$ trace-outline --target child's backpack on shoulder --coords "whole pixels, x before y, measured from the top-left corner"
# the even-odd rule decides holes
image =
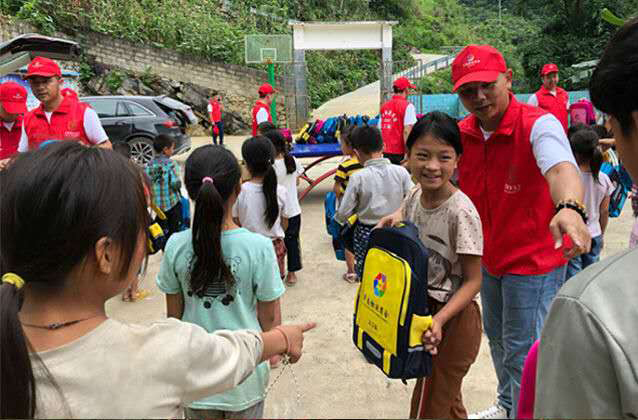
[[[428,251],[419,238],[417,227],[411,223],[403,223],[397,227],[375,229],[371,232],[368,250],[364,262],[363,275],[356,299],[353,327],[353,340],[358,349],[390,378],[406,380],[431,375],[432,361],[431,356],[422,343],[422,335],[431,325],[432,321],[427,303],[427,283]]]
[[[609,216],[613,218],[620,216],[629,192],[631,190],[633,182],[625,168],[623,167],[614,151],[611,149],[606,152],[609,160],[604,162],[601,166],[600,171],[606,174],[610,179],[614,186],[614,189],[610,195]]]

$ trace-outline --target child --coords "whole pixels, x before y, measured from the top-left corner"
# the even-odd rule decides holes
[[[341,162],[337,169],[334,179],[335,181],[333,190],[337,198],[337,207],[347,187],[350,177],[356,172],[363,168],[353,151],[350,137],[353,127],[349,126],[342,131],[339,141],[341,148],[343,154],[349,158]],[[345,250],[345,256],[347,271],[343,276],[344,280],[350,283],[355,283],[358,279],[354,269],[355,259],[353,252],[353,233],[352,229],[347,229],[342,238]]]
[[[419,236],[429,251],[428,272],[428,305],[433,317],[433,325],[423,336],[424,346],[434,355],[432,373],[430,377],[417,380],[411,403],[411,418],[467,418],[467,413],[462,401],[462,381],[478,355],[482,333],[480,312],[476,299],[482,284],[481,259],[483,251],[482,224],[477,211],[470,198],[453,185],[450,181],[462,153],[460,133],[456,120],[441,112],[432,112],[427,114],[415,124],[407,140],[409,165],[418,184],[408,195],[399,214],[383,220],[383,224],[406,220],[415,224],[419,230]]]
[[[287,201],[286,206],[288,210],[288,225],[285,231],[284,241],[287,252],[287,267],[288,273],[286,277],[286,284],[291,287],[297,283],[297,279],[296,272],[302,269],[301,252],[299,239],[301,220],[301,209],[298,197],[297,186],[299,182],[299,177],[303,172],[303,167],[294,157],[289,154],[288,145],[281,131],[276,129],[268,131],[264,134],[272,143],[275,149],[276,154],[273,166],[277,177],[278,184],[282,186],[286,189],[286,197]]]
[[[180,188],[181,186],[178,164],[170,159],[175,149],[175,139],[171,136],[164,134],[159,134],[154,140],[153,145],[156,155],[146,166],[145,171],[152,183],[152,191],[153,201],[156,206],[163,211],[167,218],[167,222],[161,221],[160,223],[164,229],[168,231],[167,238],[180,229],[182,222],[182,209]]]
[[[598,261],[603,247],[603,236],[608,222],[610,195],[615,188],[608,176],[600,170],[603,160],[602,154],[598,147],[598,136],[595,131],[590,128],[584,128],[573,133],[569,139],[572,150],[579,167],[585,192],[584,199],[584,204],[588,212],[587,224],[592,240],[591,252],[574,257],[569,261],[566,274],[566,279],[570,278],[586,267]]]
[[[266,238],[238,226],[232,220],[232,208],[241,190],[241,170],[234,154],[220,146],[207,145],[196,149],[186,161],[185,182],[190,198],[196,202],[193,228],[173,235],[168,243],[157,280],[158,287],[167,294],[167,316],[176,318],[199,325],[207,331],[249,329],[266,332],[279,324],[279,298],[285,293],[271,242]],[[263,363],[237,387],[227,392],[196,401],[185,409],[185,418],[263,418],[265,387],[268,382],[268,365]]]
[[[277,130],[277,128],[272,122],[266,121],[261,123],[257,126],[258,135],[264,136],[267,132],[274,130]]]
[[[631,192],[631,201],[633,216],[635,219],[630,237],[629,245],[629,249],[638,248],[638,184],[633,184]]]
[[[108,150],[85,147],[75,142],[61,142],[42,149],[19,155],[8,169],[0,174],[0,218],[4,222],[0,234],[0,307],[2,355],[0,370],[2,389],[0,393],[0,418],[180,418],[180,405],[233,388],[254,371],[258,364],[276,354],[288,352],[295,362],[301,354],[303,331],[313,327],[312,323],[299,326],[283,326],[269,332],[243,331],[222,331],[210,334],[198,326],[172,319],[146,324],[123,323],[106,317],[105,302],[125,289],[135,278],[146,255],[148,217],[142,184],[134,165]]]
[[[405,168],[391,164],[389,160],[383,157],[383,143],[379,129],[371,126],[362,126],[354,129],[350,136],[355,155],[364,168],[351,176],[334,219],[343,225],[353,213],[358,215],[358,222],[355,227],[354,234],[355,268],[358,280],[362,278],[363,262],[367,249],[370,232],[383,216],[392,213],[397,209],[413,185],[410,175]]]
[[[260,136],[247,139],[242,146],[242,156],[251,178],[242,185],[240,194],[233,208],[233,217],[236,223],[252,232],[261,234],[271,239],[276,253],[282,280],[285,274],[285,262],[286,250],[284,239],[287,226],[287,218],[290,217],[289,210],[286,206],[287,200],[285,188],[277,184],[277,178],[273,167],[275,151],[273,146],[268,138]]]

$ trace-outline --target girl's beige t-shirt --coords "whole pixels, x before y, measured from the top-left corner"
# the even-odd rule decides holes
[[[261,357],[263,346],[260,334],[250,331],[221,331],[209,333],[199,326],[170,318],[150,325],[128,324],[109,319],[88,334],[64,346],[37,354],[50,373],[53,381],[48,380],[45,370],[35,355],[31,357],[37,389],[36,418],[183,418],[182,406],[192,401],[233,388],[252,373]]]
[[[458,190],[440,206],[434,209],[425,209],[421,203],[421,185],[416,185],[405,198],[403,208],[403,219],[413,223],[418,227],[420,238],[429,251],[428,270],[428,295],[441,303],[446,303],[461,286],[463,281],[462,268],[459,259],[459,254],[482,256],[483,252],[483,237],[481,220],[475,207],[467,195]]]

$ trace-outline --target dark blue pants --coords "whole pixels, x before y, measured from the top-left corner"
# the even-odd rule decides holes
[[[211,128],[213,140],[213,144],[217,144],[217,138],[219,135],[219,144],[223,146],[223,139],[224,135],[223,130],[223,121],[219,121],[214,124],[218,127],[219,133],[220,134],[216,135],[213,128]]]

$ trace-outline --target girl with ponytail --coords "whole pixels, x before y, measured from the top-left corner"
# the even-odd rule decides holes
[[[286,189],[278,184],[274,166],[275,150],[273,144],[267,137],[259,136],[247,139],[242,146],[242,156],[251,178],[241,186],[241,192],[233,209],[233,213],[236,223],[252,232],[261,234],[271,239],[276,253],[281,277],[283,280],[285,273],[285,262],[286,250],[284,239],[291,210],[287,204],[287,194]]]
[[[146,201],[138,169],[129,161],[113,151],[86,147],[75,142],[59,142],[42,149],[19,154],[0,175],[0,221],[0,344],[0,418],[182,418],[181,406],[208,395],[223,392],[234,387],[252,373],[260,362],[282,353],[289,353],[293,362],[300,358],[304,332],[314,324],[275,327],[274,331],[260,332],[259,325],[250,326],[253,330],[208,332],[193,324],[170,319],[142,325],[121,322],[107,317],[105,302],[120,293],[134,281],[146,256],[148,217]],[[246,265],[252,267],[271,266],[270,277],[279,280],[270,241],[259,238],[262,246],[251,248],[251,259],[228,266],[235,277],[234,290],[242,287],[239,273]],[[229,272],[208,264],[199,264],[200,272],[218,273],[222,277]],[[269,295],[257,287],[258,300],[276,301],[276,293]],[[215,199],[206,190],[207,209],[214,208]],[[177,239],[171,238],[171,255],[175,255]],[[197,252],[214,249],[216,245],[204,244]],[[254,277],[260,282],[268,282],[265,273]],[[225,217],[222,227],[230,226],[232,219]],[[192,255],[192,250],[179,249],[183,254]],[[259,322],[266,326],[269,320],[264,316]],[[227,256],[223,238],[221,254]]]
[[[585,191],[584,204],[588,213],[587,225],[592,238],[591,252],[572,258],[568,263],[566,279],[570,278],[586,267],[598,261],[603,247],[603,236],[606,229],[609,215],[610,196],[614,189],[613,185],[609,177],[600,170],[603,160],[603,156],[599,146],[599,138],[597,132],[586,125],[572,132],[569,138],[570,144],[581,173],[581,177]]]
[[[286,285],[291,286],[296,285],[297,279],[296,272],[302,269],[301,253],[301,249],[299,240],[301,220],[301,209],[299,201],[297,187],[299,183],[299,177],[303,172],[303,167],[289,152],[289,145],[280,130],[276,129],[265,132],[267,133],[263,134],[271,141],[275,149],[276,156],[273,164],[279,185],[286,189],[286,204],[289,211],[288,225],[285,231],[285,236],[284,241],[287,252],[287,266]]]

